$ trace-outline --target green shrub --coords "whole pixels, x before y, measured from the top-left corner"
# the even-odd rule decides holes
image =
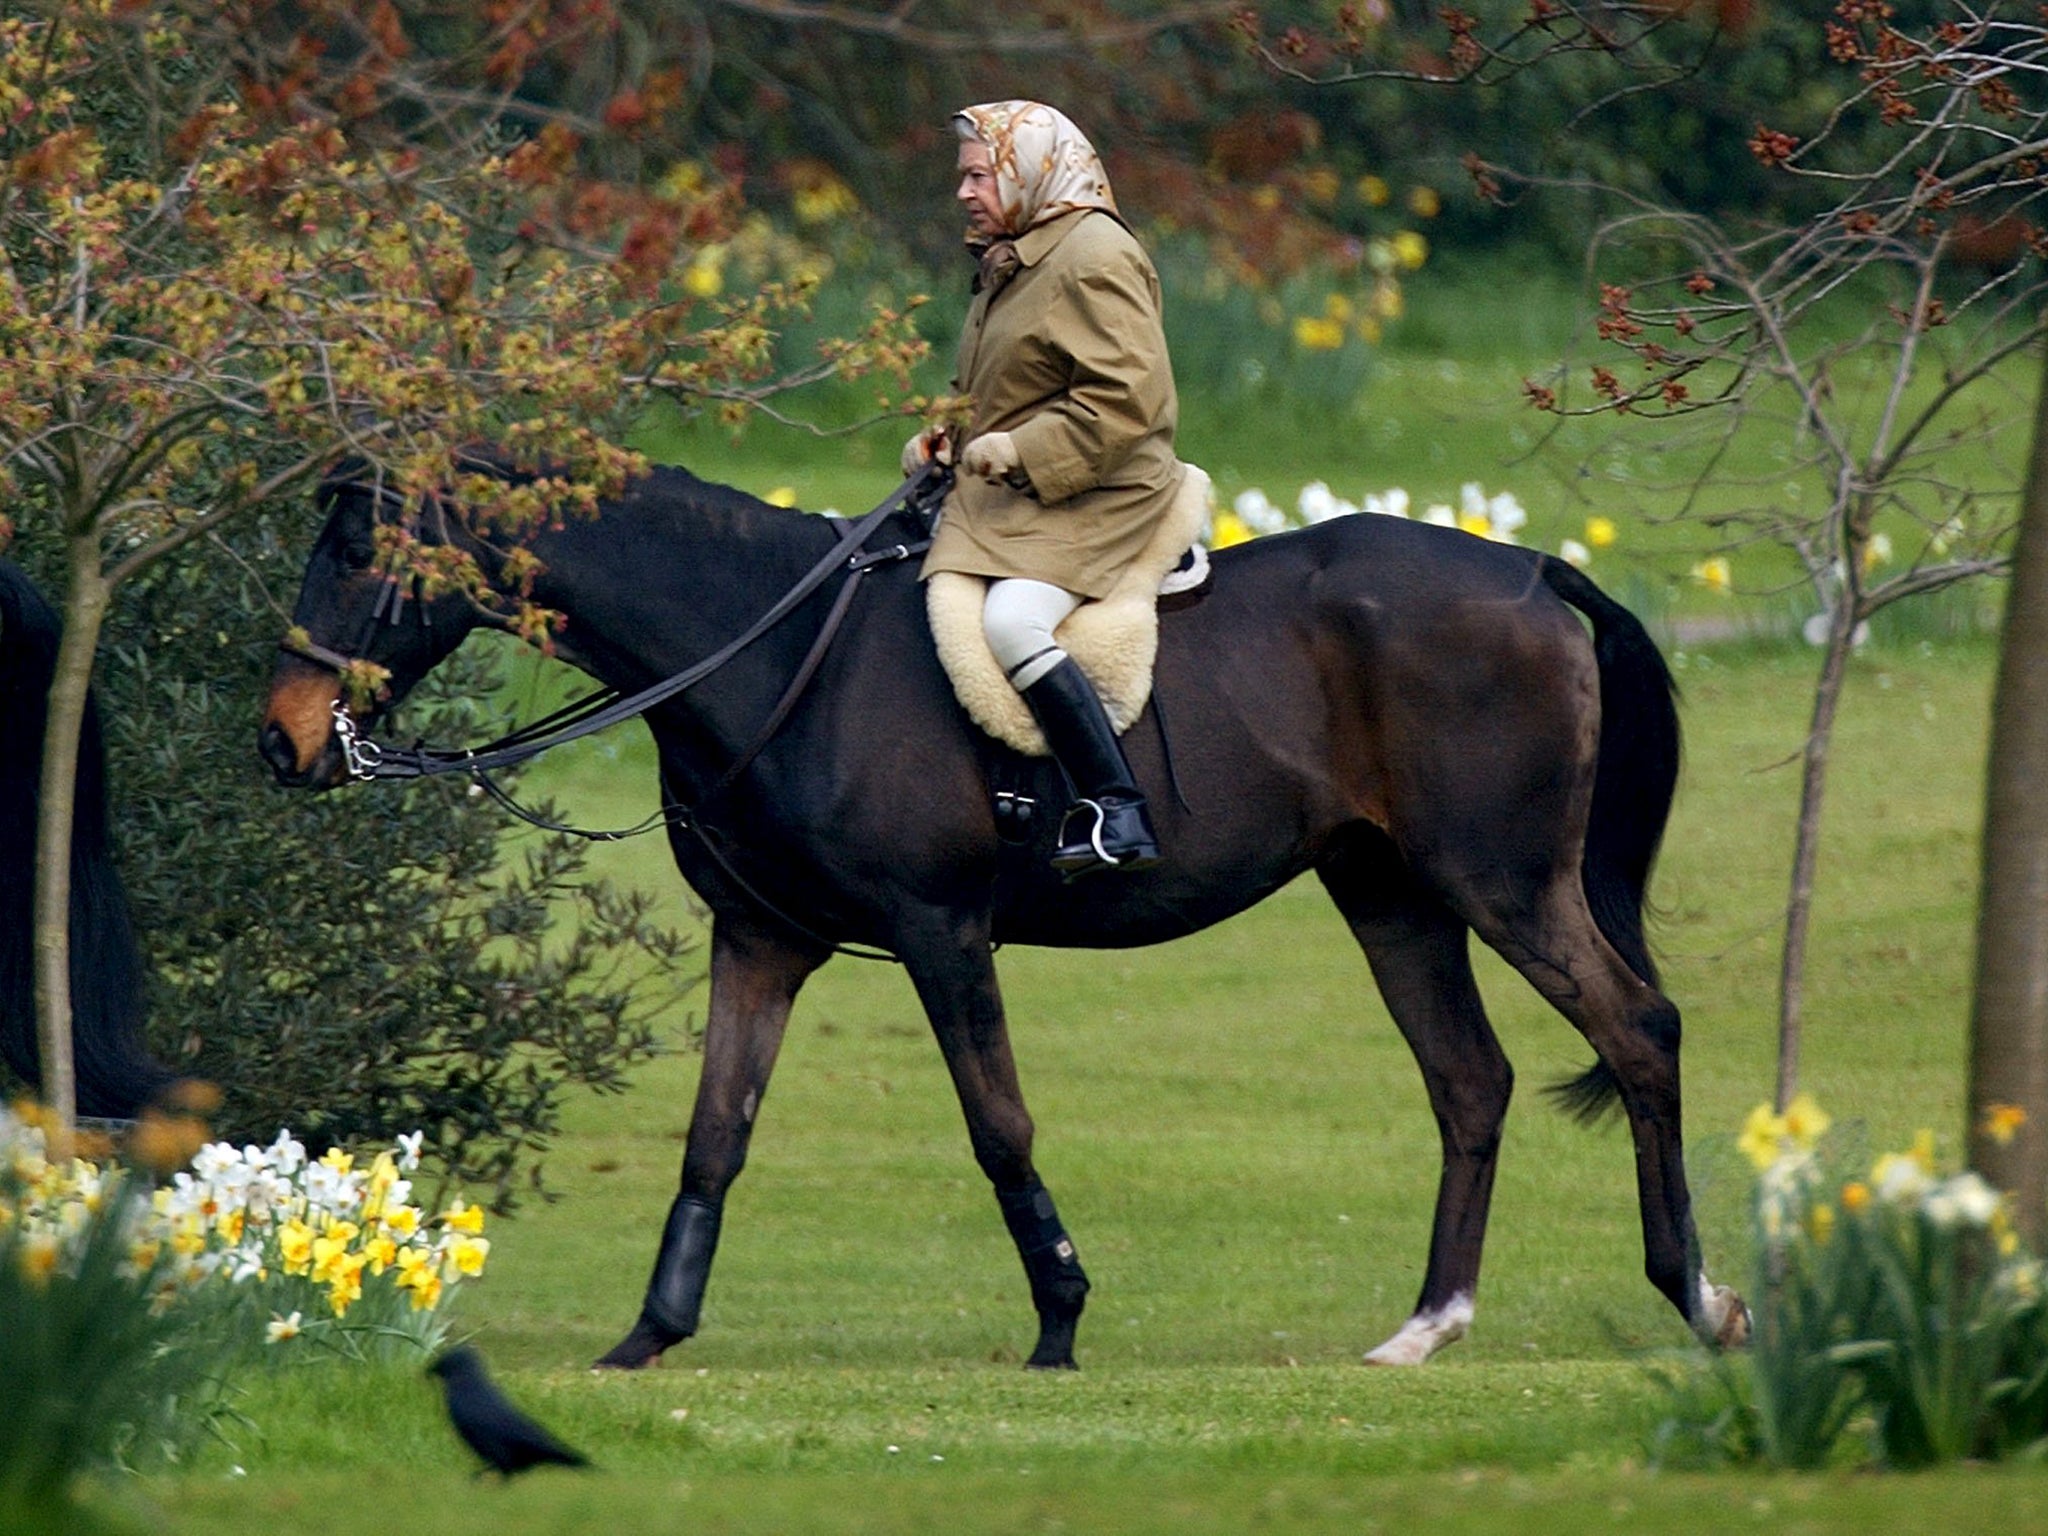
[[[245,530],[232,560],[215,551],[155,567],[126,589],[109,625],[98,679],[117,852],[150,973],[149,1040],[178,1072],[218,1083],[226,1094],[213,1128],[235,1141],[267,1140],[285,1125],[311,1146],[379,1144],[424,1129],[429,1164],[505,1210],[521,1182],[539,1188],[541,1160],[571,1086],[619,1091],[632,1064],[693,1037],[682,1002],[703,977],[697,942],[654,921],[649,898],[585,876],[585,845],[557,835],[508,835],[509,818],[480,792],[452,779],[313,795],[277,790],[253,750],[265,688],[285,618],[271,595],[294,587],[300,561],[275,526]],[[499,685],[502,646],[484,642],[453,657],[417,691],[388,730],[449,743],[487,740],[507,726]]]

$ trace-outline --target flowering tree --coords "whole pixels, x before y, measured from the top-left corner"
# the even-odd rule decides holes
[[[616,439],[654,392],[740,404],[768,393],[775,317],[806,296],[801,280],[717,300],[686,279],[689,262],[729,231],[739,203],[732,188],[686,164],[659,175],[653,130],[681,86],[670,76],[623,84],[596,122],[527,101],[536,73],[613,22],[604,0],[495,0],[476,8],[387,0],[369,6],[190,0],[32,0],[0,18],[0,494],[65,548],[64,637],[51,694],[40,803],[36,956],[39,1031],[48,1101],[69,1122],[68,845],[79,723],[103,619],[123,581],[203,537],[222,538],[264,502],[298,493],[345,454],[407,501],[455,483],[478,531],[519,561],[522,542],[553,518],[588,512],[641,465]],[[390,528],[376,558],[387,575],[487,599],[474,563]],[[831,344],[811,374],[905,368],[919,353],[885,311],[865,336]],[[460,471],[464,446],[491,440],[547,474],[517,488]],[[527,602],[497,614],[509,630],[545,645],[551,617]],[[349,686],[374,691],[375,669],[359,669]]]

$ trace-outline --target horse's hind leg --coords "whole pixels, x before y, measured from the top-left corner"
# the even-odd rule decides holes
[[[1746,1341],[1748,1312],[1734,1291],[1710,1284],[1703,1275],[1683,1160],[1680,1067],[1680,1015],[1672,1001],[1636,974],[1600,931],[1589,910],[1575,869],[1547,879],[1526,903],[1474,898],[1468,915],[1475,929],[1584,1034],[1612,1078],[1629,1123],[1634,1144],[1647,1276],[1706,1342],[1728,1346]]]
[[[1439,1128],[1442,1163],[1426,1274],[1414,1313],[1401,1329],[1364,1357],[1369,1364],[1417,1365],[1465,1333],[1473,1317],[1475,1294],[1504,1118],[1514,1076],[1487,1018],[1470,968],[1467,925],[1415,881],[1390,844],[1375,834],[1350,844],[1318,868],[1319,873],[1367,956],[1384,1001],[1417,1060]]]
[[[1052,1199],[1032,1165],[1033,1124],[1022,1097],[990,950],[986,916],[944,913],[899,935],[899,952],[935,1032],[964,1113],[975,1158],[990,1181],[1025,1270],[1041,1331],[1026,1366],[1037,1369],[1075,1369],[1073,1343],[1090,1285]]]
[[[702,1069],[683,1162],[679,1192],[671,1207],[639,1318],[627,1336],[595,1364],[605,1369],[636,1369],[653,1364],[666,1349],[695,1333],[719,1232],[723,1200],[744,1165],[750,1138],[798,988],[828,953],[815,946],[800,946],[749,923],[721,915],[713,924],[708,1004]]]

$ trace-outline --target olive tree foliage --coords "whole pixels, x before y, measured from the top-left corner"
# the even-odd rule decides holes
[[[662,174],[657,128],[681,81],[653,81],[633,111],[590,122],[521,95],[539,67],[605,33],[615,18],[604,0],[283,4],[283,0],[25,0],[0,16],[0,494],[56,549],[64,624],[45,742],[36,887],[36,1006],[47,1099],[69,1120],[68,834],[80,718],[103,627],[123,584],[210,534],[230,539],[262,506],[294,500],[344,454],[365,462],[406,502],[452,487],[476,530],[520,570],[523,542],[553,518],[585,514],[643,465],[619,437],[654,394],[742,403],[767,391],[775,317],[805,299],[800,281],[714,300],[672,280],[694,251],[729,229],[739,202],[714,176]],[[517,594],[497,603],[471,558],[428,545],[403,521],[385,529],[377,559],[389,575],[468,594],[510,631],[545,646],[554,619]],[[829,343],[812,373],[899,372],[919,351],[885,310],[866,334]],[[492,441],[541,474],[516,486],[461,471],[462,449]],[[358,697],[382,686],[376,668],[358,667],[347,681]]]

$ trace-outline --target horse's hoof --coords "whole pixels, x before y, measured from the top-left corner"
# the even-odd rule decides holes
[[[593,1364],[592,1370],[640,1370],[658,1363],[664,1351],[681,1340],[683,1336],[658,1327],[642,1317],[624,1339]]]
[[[1715,1287],[1716,1299],[1724,1303],[1725,1309],[1714,1331],[1712,1342],[1715,1347],[1726,1350],[1742,1349],[1750,1343],[1753,1322],[1749,1308],[1740,1296],[1728,1287]]]
[[[1033,1371],[1078,1371],[1078,1364],[1070,1353],[1063,1357],[1041,1358],[1036,1354],[1025,1363],[1025,1369]]]

